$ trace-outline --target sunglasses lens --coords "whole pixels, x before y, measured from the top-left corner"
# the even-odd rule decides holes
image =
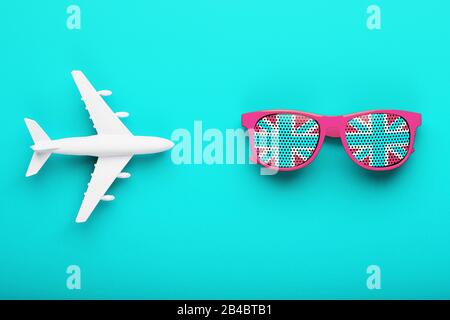
[[[258,158],[260,162],[273,167],[282,168],[291,168],[299,166],[306,162],[313,154],[317,146],[319,138],[319,124],[313,119],[302,115],[294,114],[274,114],[263,117],[255,125],[254,142]]]
[[[386,167],[394,165],[402,161],[407,155],[410,143],[410,130],[408,124],[405,119],[398,115],[385,113],[373,113],[355,117],[348,121],[345,131],[346,140],[351,153],[356,161],[371,167]]]

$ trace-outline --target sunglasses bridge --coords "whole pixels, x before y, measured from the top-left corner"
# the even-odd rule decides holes
[[[339,128],[343,126],[345,126],[345,121],[343,116],[322,116],[320,119],[319,123],[321,130],[324,130],[325,136],[335,138],[339,138],[340,136],[340,132]]]

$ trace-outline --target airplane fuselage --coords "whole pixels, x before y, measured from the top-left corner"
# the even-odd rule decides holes
[[[164,138],[147,136],[121,135],[116,135],[102,134],[89,136],[66,138],[40,142],[30,148],[36,151],[43,150],[48,150],[53,153],[57,154],[101,157],[110,156],[120,156],[146,154],[158,153],[168,150],[173,146],[173,142]]]

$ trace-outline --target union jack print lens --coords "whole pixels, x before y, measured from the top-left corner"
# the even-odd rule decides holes
[[[376,168],[392,166],[401,162],[407,156],[410,144],[410,128],[406,120],[402,117],[398,115],[386,113],[371,113],[352,118],[348,121],[345,128],[345,138],[352,156],[357,161],[367,166]]]
[[[308,161],[315,151],[317,147],[319,139],[319,126],[318,122],[311,118],[300,114],[287,114],[281,113],[275,114],[267,115],[258,120],[254,128],[254,146],[256,149],[257,156],[260,162],[269,166],[280,168],[293,168],[301,165]]]

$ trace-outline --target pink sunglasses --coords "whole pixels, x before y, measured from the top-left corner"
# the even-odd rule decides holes
[[[269,110],[247,113],[242,115],[242,125],[249,130],[249,137],[252,151],[251,160],[268,168],[284,171],[296,170],[304,167],[311,163],[317,155],[326,136],[340,138],[347,153],[354,162],[365,169],[381,171],[395,169],[404,163],[413,151],[414,138],[417,127],[421,125],[421,115],[418,113],[394,110],[378,110],[362,112],[343,116],[324,116],[289,110]]]

